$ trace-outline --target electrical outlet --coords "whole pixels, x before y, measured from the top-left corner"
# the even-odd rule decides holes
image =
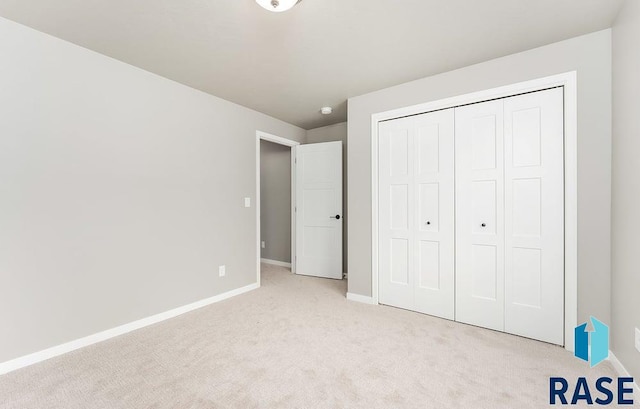
[[[266,243],[267,242],[263,241],[261,243],[261,248],[264,248],[262,249],[266,248]]]
[[[224,277],[226,274],[226,266],[224,265],[220,266],[219,267],[219,277]]]
[[[635,329],[635,347],[640,353],[640,329],[636,328]]]

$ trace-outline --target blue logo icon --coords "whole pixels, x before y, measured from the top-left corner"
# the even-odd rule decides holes
[[[575,336],[574,353],[576,357],[585,361],[589,362],[592,368],[608,358],[609,354],[609,327],[594,317],[592,316],[590,319],[594,329],[591,333],[586,330],[588,323],[584,323],[575,328],[574,332]]]

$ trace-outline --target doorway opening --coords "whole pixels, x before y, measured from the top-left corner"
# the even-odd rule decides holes
[[[294,274],[342,280],[344,275],[342,247],[343,231],[343,154],[341,141],[327,142],[302,145],[298,142],[259,131],[256,134],[256,255],[257,282],[261,284],[261,262],[291,269]]]
[[[295,258],[296,254],[295,243],[296,222],[295,207],[295,161],[294,147],[301,143],[264,132],[256,131],[256,177],[257,257],[257,284],[261,283],[261,262],[290,268],[295,274]]]

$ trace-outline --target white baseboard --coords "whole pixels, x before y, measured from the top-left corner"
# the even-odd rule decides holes
[[[274,260],[263,258],[261,258],[261,262],[264,263],[278,266],[287,267],[291,268],[291,263]]]
[[[609,357],[608,359],[620,377],[632,377],[630,374],[619,360],[612,351],[609,351]],[[635,399],[640,398],[640,388],[636,379],[633,385],[635,389],[634,393]]]
[[[352,293],[348,293],[347,292],[346,297],[348,300],[367,304],[375,304],[372,297],[368,296],[365,296],[357,294]]]
[[[255,283],[250,285],[233,290],[202,300],[145,318],[110,329],[53,347],[21,357],[0,364],[0,375],[70,352],[145,327],[209,305],[250,291],[259,288],[259,284]]]

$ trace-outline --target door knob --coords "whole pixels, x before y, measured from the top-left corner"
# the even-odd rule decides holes
[[[338,220],[341,218],[340,215],[335,215],[337,216],[331,216],[330,218]]]
[[[430,225],[431,223],[432,222],[428,221],[427,220],[426,225]]]
[[[481,226],[482,227],[486,227],[486,223],[482,223]]]

